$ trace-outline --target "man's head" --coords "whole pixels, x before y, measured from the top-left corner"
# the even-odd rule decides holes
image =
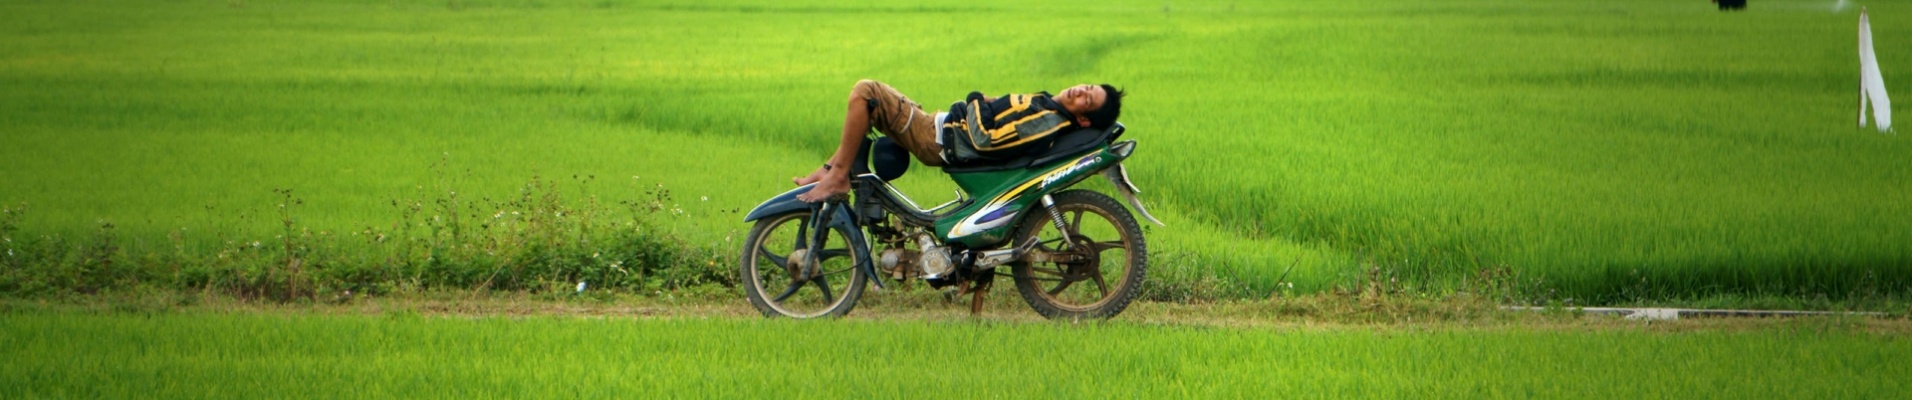
[[[1119,116],[1124,92],[1109,84],[1094,85],[1083,84],[1068,88],[1052,98],[1075,116],[1077,124],[1084,127],[1104,128],[1114,124]]]

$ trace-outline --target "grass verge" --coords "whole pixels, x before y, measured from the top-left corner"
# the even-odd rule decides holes
[[[532,299],[505,297],[463,298],[367,299],[350,303],[293,305],[207,300],[190,306],[143,309],[8,300],[0,316],[0,398],[118,397],[163,398],[232,397],[317,398],[360,397],[453,398],[490,397],[864,397],[961,398],[1129,396],[1141,397],[1466,398],[1500,397],[1647,398],[1883,398],[1904,392],[1912,323],[1901,317],[1641,322],[1558,313],[1498,313],[1463,304],[1407,306],[1397,313],[1375,311],[1358,299],[1322,298],[1284,299],[1193,307],[1145,302],[1118,321],[1076,324],[1023,321],[1024,310],[999,310],[978,319],[920,296],[864,309],[877,319],[794,321],[756,318],[738,302],[701,297],[673,300]]]

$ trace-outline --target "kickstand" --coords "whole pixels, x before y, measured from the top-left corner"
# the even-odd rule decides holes
[[[985,295],[989,289],[993,280],[979,281],[971,290],[972,297],[971,310],[972,316],[980,315],[983,308]]]

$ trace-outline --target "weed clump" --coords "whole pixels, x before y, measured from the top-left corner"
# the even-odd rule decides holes
[[[564,184],[534,177],[508,199],[470,201],[447,189],[442,195],[390,200],[394,218],[390,223],[341,232],[313,228],[300,222],[305,202],[289,189],[275,189],[277,225],[269,238],[249,236],[232,226],[245,226],[248,214],[194,242],[185,228],[169,232],[160,247],[122,238],[111,222],[101,220],[92,234],[79,238],[53,234],[18,239],[26,206],[5,206],[0,220],[0,292],[31,296],[90,295],[103,291],[167,289],[221,293],[244,299],[279,301],[347,300],[355,296],[438,290],[545,292],[572,291],[582,283],[591,290],[654,294],[702,286],[730,287],[728,250],[695,245],[669,233],[653,220],[666,213],[684,212],[670,203],[670,192],[660,185],[643,190],[641,198],[608,204],[593,196],[566,196]]]

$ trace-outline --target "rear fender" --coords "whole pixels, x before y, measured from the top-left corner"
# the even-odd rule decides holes
[[[1148,221],[1160,226],[1166,225],[1154,217],[1146,210],[1137,195],[1140,191],[1129,178],[1125,166],[1119,162],[1111,167],[1103,170],[1102,174],[1108,179],[1127,203]]]

